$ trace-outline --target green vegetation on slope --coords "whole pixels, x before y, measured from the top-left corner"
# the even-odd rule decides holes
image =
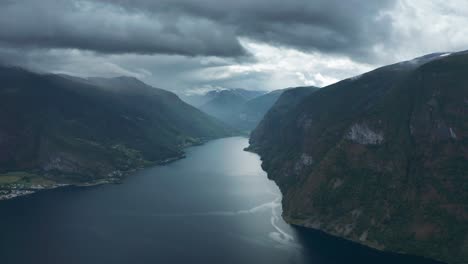
[[[437,54],[432,54],[414,61],[387,66],[365,74],[324,88],[285,108],[276,106],[270,111],[251,136],[251,149],[258,152],[270,177],[278,183],[283,193],[284,217],[291,223],[319,229],[338,236],[381,249],[425,256],[453,263],[466,263],[468,259],[468,79],[468,54],[460,53],[442,57]]]
[[[0,67],[0,140],[0,174],[12,171],[23,171],[43,176],[53,181],[69,183],[84,183],[121,177],[125,172],[143,166],[182,156],[184,147],[210,139],[232,135],[232,131],[223,124],[180,100],[175,94],[149,86],[133,78],[122,77],[113,79],[82,79],[68,76],[48,75],[40,75],[17,68]]]

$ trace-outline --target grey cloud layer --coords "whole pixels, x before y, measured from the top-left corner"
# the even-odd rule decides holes
[[[170,14],[158,13],[129,12],[115,5],[86,1],[74,1],[46,0],[42,1],[28,0],[12,2],[6,2],[0,5],[0,42],[5,46],[25,48],[71,48],[89,50],[104,53],[169,54],[192,55],[207,55],[232,57],[244,55],[245,52],[237,40],[232,29],[201,17],[194,17],[174,16]]]
[[[247,37],[255,40],[302,49],[343,54],[360,59],[370,59],[374,56],[372,47],[388,38],[390,20],[381,13],[392,6],[393,0],[370,1],[360,0],[341,1],[337,0],[254,0],[221,1],[217,0],[137,0],[133,1],[121,0],[94,0],[82,1],[60,0],[19,0],[0,3],[0,41],[3,45],[26,48],[74,48],[105,53],[170,54],[233,57],[242,56],[246,54],[237,37]]]
[[[217,0],[0,0],[0,63],[19,65],[37,71],[61,72],[81,76],[106,76],[129,75],[140,78],[155,86],[175,91],[204,90],[216,87],[262,89],[273,89],[303,85],[324,85],[362,73],[376,67],[438,51],[454,51],[468,49],[468,1],[462,0]]]
[[[198,17],[204,17],[223,25],[228,25],[236,30],[237,36],[245,36],[257,40],[279,45],[285,45],[305,50],[314,50],[345,54],[357,58],[373,56],[373,46],[389,38],[390,34],[391,21],[389,17],[384,15],[384,11],[394,7],[395,1],[391,0],[370,1],[362,0],[351,0],[347,1],[337,0],[291,0],[287,1],[279,0],[246,0],[230,1],[208,0],[162,0],[158,1],[142,0],[131,1],[127,0],[101,0],[99,1],[117,3],[131,10],[149,10],[156,11],[161,10]]]

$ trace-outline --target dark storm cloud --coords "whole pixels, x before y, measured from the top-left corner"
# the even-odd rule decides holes
[[[11,47],[24,48],[70,48],[95,51],[103,53],[176,54],[193,56],[198,55],[229,57],[242,56],[245,52],[239,43],[231,28],[201,17],[175,16],[171,14],[156,13],[130,12],[114,5],[88,1],[76,1],[46,0],[42,1],[30,0],[0,2],[0,44]]]
[[[369,1],[365,0],[351,0],[347,1],[335,0],[243,0],[231,1],[209,0],[96,0],[82,1],[60,0],[21,0],[0,2],[0,43],[11,47],[30,48],[72,48],[106,53],[169,54],[233,57],[242,56],[246,54],[237,37],[245,37],[275,45],[287,46],[308,51],[313,50],[347,55],[358,59],[373,58],[372,47],[390,37],[382,32],[389,32],[390,22],[381,12],[391,7],[394,0]]]
[[[373,57],[373,46],[390,38],[391,19],[383,13],[395,5],[395,0],[370,1],[366,0],[351,0],[347,1],[337,0],[244,0],[230,1],[208,0],[161,0],[157,1],[145,0],[132,1],[128,0],[100,0],[98,1],[118,3],[129,10],[144,10],[148,12],[158,12],[162,11],[209,19],[219,24],[234,28],[237,35],[251,38],[258,41],[267,42],[274,45],[283,45],[307,51],[315,50],[348,55],[360,59]]]

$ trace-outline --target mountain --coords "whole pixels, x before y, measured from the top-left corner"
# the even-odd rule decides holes
[[[266,93],[255,91],[248,91],[249,93],[244,90],[230,90],[216,91],[208,93],[207,96],[213,98],[200,107],[201,110],[213,116],[234,128],[235,128],[241,131],[249,132],[255,128],[263,117],[279,98],[283,92],[292,88],[287,88]],[[309,89],[313,90],[318,88],[312,87],[304,87],[304,89]]]
[[[180,95],[183,100],[188,103],[198,108],[199,108],[213,100],[217,100],[218,98],[233,96],[241,98],[246,101],[265,94],[263,91],[251,90],[237,88],[235,89],[222,89],[212,90],[205,93],[199,94],[188,94],[190,95],[182,94]]]
[[[452,263],[468,263],[468,74],[468,52],[449,54],[432,54],[413,60],[387,66],[353,78],[347,79],[319,90],[298,101],[287,102],[285,92],[251,135],[249,149],[260,154],[264,168],[268,174],[279,186],[283,194],[283,218],[289,223],[316,229],[378,249],[424,256]]]
[[[0,67],[0,189],[4,188],[6,184],[28,188],[39,182],[43,186],[57,183],[86,184],[118,179],[127,172],[139,167],[163,162],[183,156],[183,148],[210,139],[232,135],[232,131],[223,124],[182,101],[173,93],[152,87],[134,78],[125,77],[113,78],[92,78],[86,79],[69,76],[33,73],[19,68]]]
[[[278,90],[273,91],[264,95],[254,98],[248,101],[243,105],[238,113],[234,113],[232,125],[237,128],[243,130],[251,131],[258,125],[265,115],[272,107],[285,92],[288,95],[283,97],[282,101],[292,97],[300,98],[318,90],[319,88],[314,87],[310,86],[311,87],[305,87],[289,88]]]
[[[232,89],[218,90],[209,91],[206,95],[207,97],[212,99],[216,99],[219,97],[227,96],[232,95],[238,96],[246,100],[250,100],[266,93],[267,92],[256,90],[249,90],[237,88],[236,89]]]
[[[221,91],[214,91],[217,93],[213,96],[212,92],[208,93],[207,96],[212,96],[212,99],[200,107],[202,111],[228,124],[230,124],[231,119],[233,114],[239,112],[242,107],[249,99],[240,94],[235,91],[229,90],[223,90]]]
[[[265,94],[265,92],[259,91],[252,91],[241,89],[229,89],[225,90],[216,90],[206,93],[205,97],[208,98],[207,102],[199,107],[202,111],[220,120],[234,128],[242,131],[244,130],[248,130],[246,123],[248,122],[247,117],[242,115],[241,113],[248,110],[246,107],[247,102]]]

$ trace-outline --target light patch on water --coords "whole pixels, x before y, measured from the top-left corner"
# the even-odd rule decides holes
[[[191,213],[154,213],[149,215],[156,217],[181,217],[204,216],[236,216],[241,215],[252,214],[265,211],[276,208],[280,205],[280,197],[277,197],[275,200],[256,206],[252,208],[248,209],[233,211],[213,211],[209,212]],[[125,214],[132,215],[132,212],[124,213]]]
[[[269,211],[270,209],[271,213],[270,222],[275,231],[269,232],[268,237],[279,244],[276,248],[292,248],[299,249],[302,247],[294,241],[294,237],[286,232],[285,230],[281,229],[278,223],[280,220],[280,216],[277,211],[281,206],[281,196],[277,196],[275,199],[269,202],[261,204],[252,208],[234,211],[214,211],[210,212],[190,213],[154,213],[149,215],[156,217],[184,217],[207,216],[235,216],[252,214]],[[120,214],[131,215],[135,212],[122,212],[121,210]]]
[[[272,215],[270,221],[276,232],[271,232],[269,233],[269,237],[276,242],[280,244],[278,247],[283,248],[283,247],[288,248],[293,248],[300,249],[301,247],[300,245],[294,242],[294,238],[293,236],[289,234],[278,226],[278,223],[280,219],[280,216],[275,209],[280,208],[281,204],[279,199],[274,206],[276,207],[272,207]]]

